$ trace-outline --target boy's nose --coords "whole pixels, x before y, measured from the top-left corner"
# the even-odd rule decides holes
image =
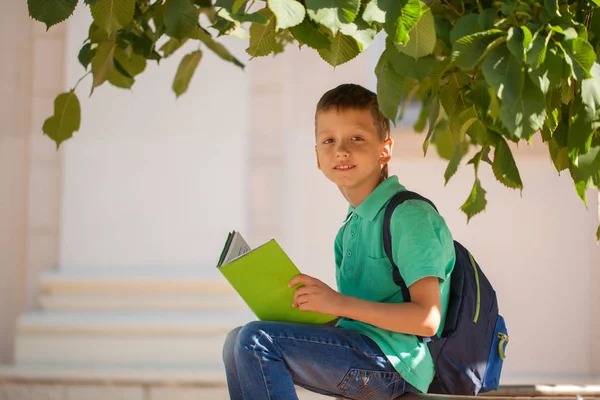
[[[341,144],[337,146],[336,151],[336,156],[341,157],[347,157],[349,154],[349,150],[348,152],[347,146]]]

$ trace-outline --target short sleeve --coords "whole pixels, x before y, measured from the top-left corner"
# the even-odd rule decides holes
[[[400,271],[402,277],[408,287],[420,279],[427,277],[436,277],[443,281],[447,279],[453,267],[454,249],[452,236],[443,218],[428,204],[419,200],[409,200],[397,207],[392,216],[391,226],[392,248],[394,260]]]
[[[344,226],[342,226],[338,232],[335,239],[334,246],[334,251],[336,267],[338,268],[341,266],[342,258],[342,248],[343,248],[342,244],[342,240],[343,236]]]

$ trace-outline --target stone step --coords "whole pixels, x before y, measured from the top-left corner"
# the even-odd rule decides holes
[[[167,311],[180,311],[187,312],[220,310],[225,312],[248,309],[246,305],[236,293],[199,295],[180,295],[166,294],[142,295],[74,294],[51,293],[40,296],[42,310],[51,312],[56,311],[81,311],[96,312],[115,311],[119,312],[152,311],[160,312]]]
[[[18,321],[15,356],[15,365],[48,364],[67,366],[104,365],[146,367],[184,368],[201,364],[216,365],[221,364],[221,349],[227,333],[235,327],[256,319],[249,310],[223,312],[138,312],[134,313],[122,312],[40,312],[23,314]]]
[[[214,268],[158,268],[146,267],[98,268],[61,268],[56,270],[45,272],[40,276],[40,287],[45,294],[110,295],[166,295],[170,294],[182,296],[189,295],[235,294],[235,292],[223,276]]]

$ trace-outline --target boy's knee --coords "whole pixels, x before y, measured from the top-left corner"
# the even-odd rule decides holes
[[[237,350],[238,351],[242,349],[252,350],[258,348],[264,349],[270,345],[270,340],[261,340],[264,336],[269,337],[267,333],[270,322],[264,321],[252,321],[241,327],[236,338],[238,346],[236,346]]]
[[[234,354],[234,350],[235,346],[238,342],[238,334],[242,327],[237,327],[228,333],[225,340],[223,347],[223,351],[222,356],[225,363],[233,360]]]

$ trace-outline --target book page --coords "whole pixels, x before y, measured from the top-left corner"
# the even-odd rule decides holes
[[[251,249],[245,241],[239,232],[234,231],[232,240],[226,255],[223,261],[223,265],[228,263],[237,258],[251,251]]]

